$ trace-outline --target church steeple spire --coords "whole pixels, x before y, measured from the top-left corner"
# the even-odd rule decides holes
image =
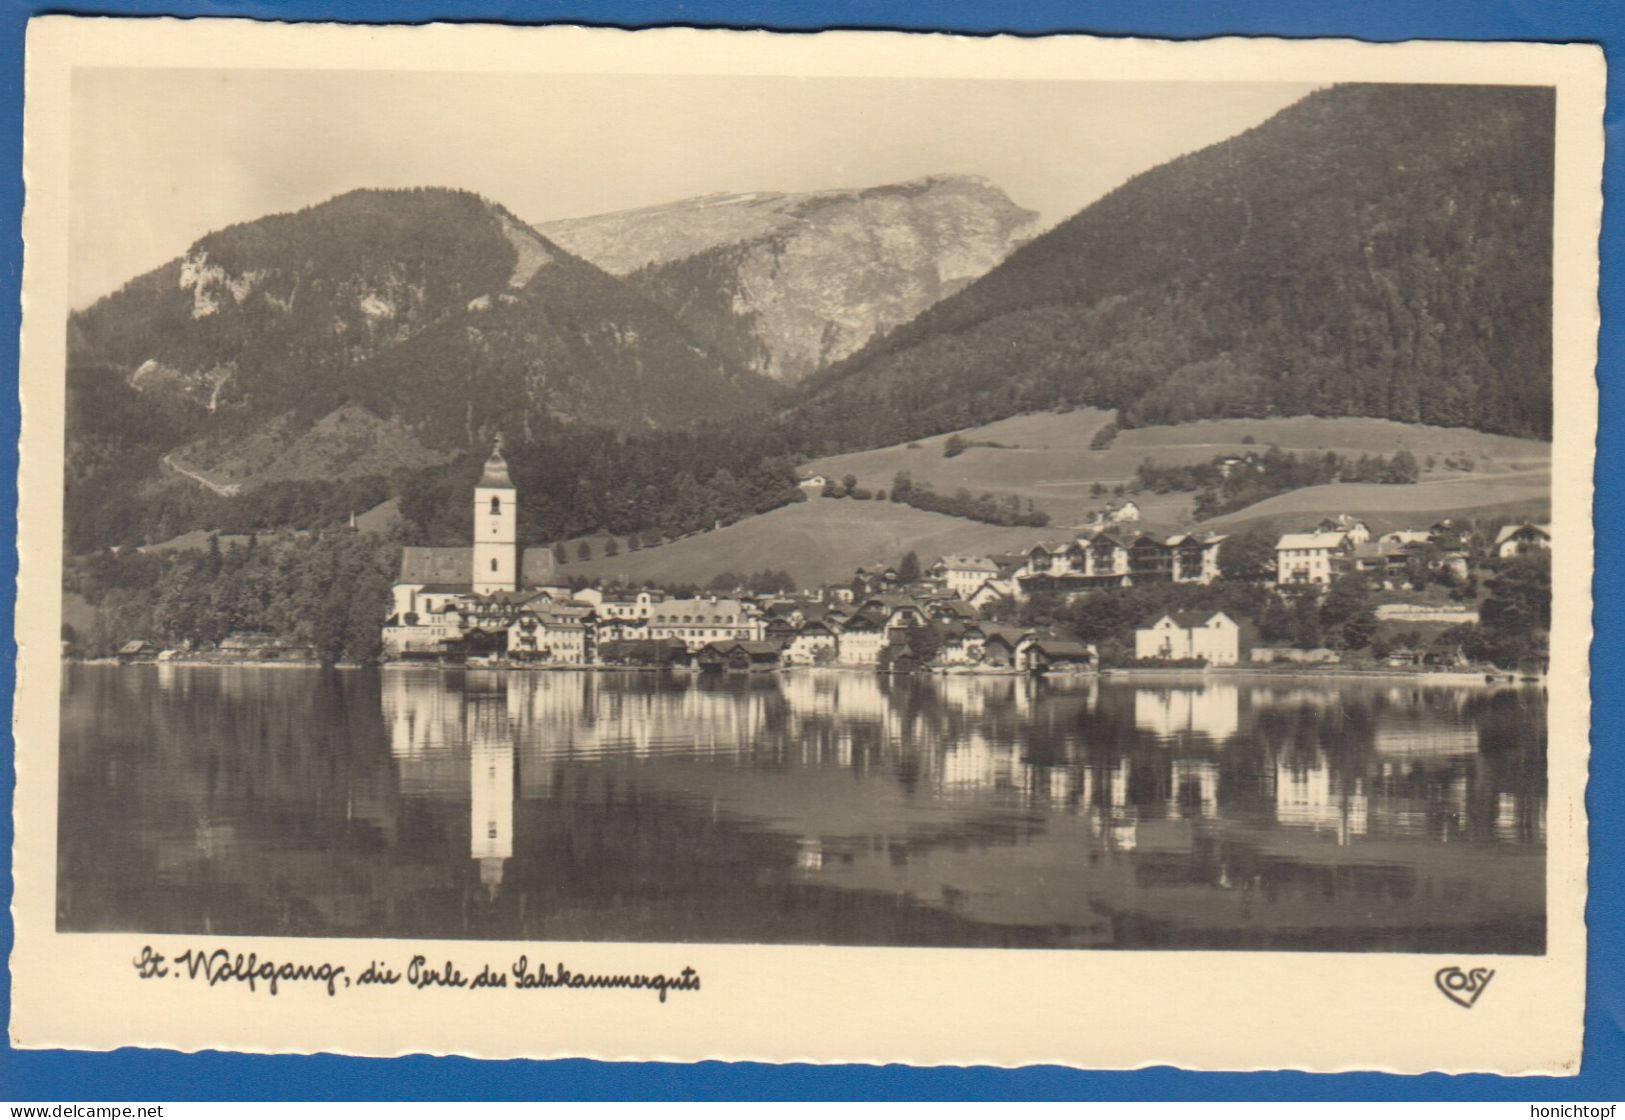
[[[498,435],[474,493],[474,534],[472,556],[472,574],[473,590],[480,594],[517,590],[520,578],[517,542],[517,496],[501,449],[502,441]]]
[[[509,476],[507,464],[502,454],[502,438],[499,433],[494,442],[491,453],[486,461],[483,474],[478,486],[485,487],[512,488],[513,485]]]

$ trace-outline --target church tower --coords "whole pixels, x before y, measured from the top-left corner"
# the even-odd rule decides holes
[[[472,590],[480,594],[517,590],[519,583],[517,536],[517,498],[501,449],[501,441],[499,436],[474,492],[472,568]]]

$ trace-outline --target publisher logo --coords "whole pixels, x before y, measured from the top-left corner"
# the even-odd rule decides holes
[[[1448,998],[1464,1008],[1472,1008],[1495,974],[1493,970],[1478,968],[1465,971],[1458,966],[1451,966],[1439,970],[1435,975],[1436,986]]]

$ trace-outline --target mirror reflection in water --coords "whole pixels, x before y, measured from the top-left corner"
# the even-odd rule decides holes
[[[1544,950],[1546,701],[1542,690],[1341,679],[1208,677],[1121,680],[954,676],[894,677],[830,669],[729,677],[615,673],[68,665],[64,671],[57,925],[64,931],[1015,947],[1294,949],[1538,953]]]

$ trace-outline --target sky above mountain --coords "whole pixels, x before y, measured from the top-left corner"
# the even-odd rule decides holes
[[[172,258],[209,231],[274,212],[293,210],[360,187],[448,186],[478,191],[532,222],[583,216],[717,192],[799,191],[880,185],[938,173],[982,174],[1052,225],[1137,173],[1251,127],[1311,91],[1309,86],[1279,83],[1161,83],[343,72],[80,69],[73,80],[70,303],[78,308]]]

